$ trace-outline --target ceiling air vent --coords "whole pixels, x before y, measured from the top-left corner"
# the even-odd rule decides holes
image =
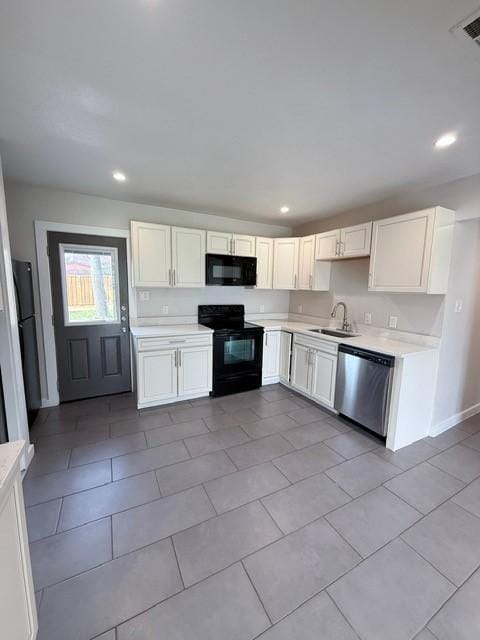
[[[460,22],[450,29],[451,33],[462,40],[466,44],[470,47],[472,43],[480,47],[480,9],[479,9]]]

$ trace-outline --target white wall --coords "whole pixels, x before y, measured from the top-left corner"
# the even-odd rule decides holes
[[[290,235],[291,229],[287,227],[250,222],[213,215],[113,200],[58,190],[38,187],[16,183],[6,183],[6,200],[12,255],[17,259],[31,261],[33,266],[34,290],[37,313],[37,334],[42,337],[41,321],[39,313],[40,305],[34,236],[34,221],[38,220],[123,229],[128,229],[131,219],[197,228],[245,233],[273,237]],[[263,292],[234,287],[221,289],[216,287],[196,290],[160,290],[150,289],[150,298],[148,302],[137,301],[137,316],[154,317],[160,315],[162,306],[169,305],[169,315],[197,315],[197,304],[220,303],[244,303],[248,313],[260,313],[260,305],[264,305],[266,313],[288,312],[289,302],[288,292]],[[39,350],[42,396],[46,396],[45,354],[42,341]]]

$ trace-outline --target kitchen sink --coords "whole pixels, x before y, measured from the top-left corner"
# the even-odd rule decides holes
[[[330,336],[344,338],[349,338],[358,337],[360,334],[350,332],[341,330],[321,329],[309,329],[309,331]]]

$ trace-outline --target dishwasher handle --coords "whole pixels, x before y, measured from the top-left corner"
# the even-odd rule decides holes
[[[367,350],[349,346],[349,345],[340,344],[338,349],[339,353],[343,353],[361,358],[370,361],[374,363],[383,365],[391,368],[394,367],[395,361],[395,357]]]

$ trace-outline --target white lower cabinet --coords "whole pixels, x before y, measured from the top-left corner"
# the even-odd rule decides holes
[[[291,379],[291,385],[314,400],[328,407],[332,408],[334,404],[338,344],[302,336],[294,336],[294,342],[292,352]]]
[[[263,348],[262,373],[262,383],[267,384],[274,383],[279,381],[280,349],[280,336],[281,332],[278,330],[273,331],[264,331]]]
[[[280,381],[285,382],[289,382],[290,378],[290,366],[291,358],[292,338],[292,334],[289,332],[281,330],[280,335],[280,346],[279,369],[279,375]]]
[[[143,338],[134,341],[136,359],[137,407],[141,408],[153,406],[171,402],[177,398],[186,399],[208,395],[212,388],[212,336],[199,337]]]

